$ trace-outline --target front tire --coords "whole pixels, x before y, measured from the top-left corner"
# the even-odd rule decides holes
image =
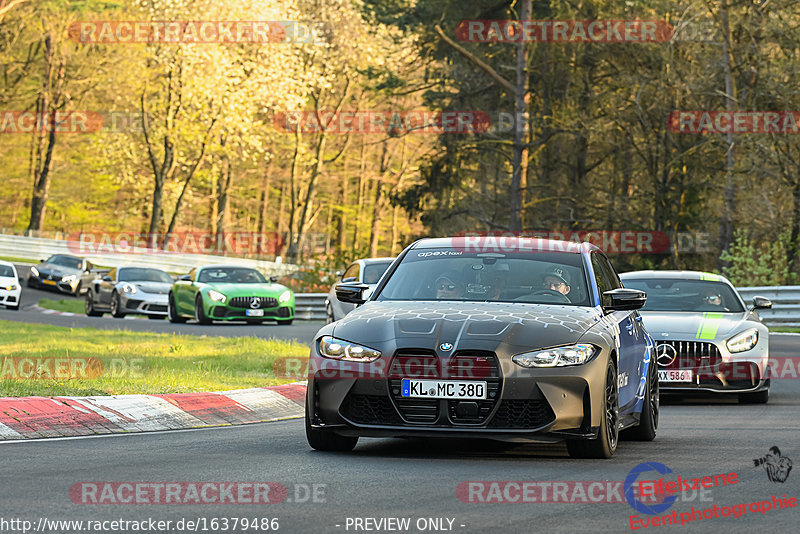
[[[590,440],[567,439],[567,446],[570,456],[574,458],[608,458],[612,457],[617,447],[619,435],[618,390],[617,373],[613,362],[610,358],[607,365],[604,389],[604,410],[598,437]]]
[[[168,299],[168,318],[171,323],[186,323],[187,319],[179,315],[177,309],[175,305],[174,295],[170,292]]]
[[[195,302],[195,318],[198,323],[204,325],[210,325],[212,321],[208,318],[205,312],[203,305],[202,296],[198,295]]]
[[[335,321],[331,303],[328,301],[326,301],[326,317],[327,323],[331,323]]]
[[[354,449],[358,441],[358,437],[341,436],[328,429],[312,428],[308,404],[306,404],[305,415],[305,423],[307,442],[313,449],[321,451],[338,452],[348,452]]]
[[[116,318],[124,318],[126,314],[121,311],[121,307],[120,298],[118,293],[114,292],[112,296],[110,305],[111,315]]]
[[[276,320],[277,324],[279,325],[288,326],[292,324],[293,323],[293,319],[290,319],[286,320]]]
[[[621,438],[637,441],[651,441],[655,439],[658,425],[659,412],[660,406],[660,390],[658,378],[658,373],[652,360],[650,366],[653,371],[650,380],[647,381],[645,396],[643,400],[643,407],[639,425],[621,432]]]
[[[94,306],[94,302],[93,300],[94,296],[92,290],[88,290],[86,294],[85,305],[85,312],[87,316],[94,317],[99,317],[103,315],[103,313],[96,310]]]
[[[13,311],[19,311],[19,305],[13,306],[8,305],[7,308]]]

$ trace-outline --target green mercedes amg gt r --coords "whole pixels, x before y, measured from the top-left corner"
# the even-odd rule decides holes
[[[268,282],[261,273],[253,268],[229,265],[210,265],[193,269],[189,274],[179,277],[170,290],[168,298],[168,317],[172,323],[181,323],[193,318],[200,324],[210,324],[214,321],[244,320],[252,324],[260,324],[267,320],[273,320],[282,325],[290,325],[294,319],[295,299],[293,292],[285,286],[275,283],[276,278],[271,276]]]

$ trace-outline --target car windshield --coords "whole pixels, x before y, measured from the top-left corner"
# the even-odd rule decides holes
[[[14,271],[11,266],[4,265],[0,265],[0,277],[7,277],[14,278],[15,276]]]
[[[366,264],[364,268],[363,282],[367,284],[376,284],[385,271],[388,269],[392,262],[388,261],[389,262]]]
[[[125,282],[151,282],[172,283],[173,281],[171,277],[165,272],[159,269],[145,268],[125,268],[119,270],[118,280]]]
[[[534,253],[472,253],[451,249],[415,249],[408,253],[386,283],[376,300],[471,301],[490,301],[591,306],[581,254],[573,253],[538,252]],[[549,283],[554,276],[569,283],[555,288]]]
[[[47,263],[73,269],[81,269],[82,259],[69,256],[55,255],[48,259]]]
[[[671,278],[650,278],[646,279],[623,279],[624,287],[638,289],[647,293],[647,299],[642,311],[667,311],[740,313],[744,310],[739,300],[730,286],[721,282],[698,280],[690,280]]]
[[[201,271],[198,278],[198,282],[205,283],[267,283],[263,275],[255,269],[248,268],[228,267],[220,267],[218,268],[206,268]]]

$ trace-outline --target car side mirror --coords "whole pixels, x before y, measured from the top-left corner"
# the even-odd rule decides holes
[[[178,277],[178,281],[190,281],[191,283],[191,275],[187,274],[186,274]]]
[[[112,278],[108,275],[106,275],[101,279],[105,282],[112,282]]]
[[[754,309],[772,309],[772,301],[766,297],[760,296],[754,296],[753,301]]]
[[[45,261],[45,259],[40,259],[40,263],[44,263]]]
[[[358,283],[347,283],[343,282],[334,286],[337,299],[341,302],[355,304],[363,304],[366,300],[363,294],[364,291],[370,287],[366,284]]]
[[[611,298],[611,304],[604,307],[604,311],[628,311],[637,310],[643,307],[646,301],[646,293],[639,290],[628,288],[618,288],[613,290],[605,291],[603,295]]]
[[[272,283],[277,283],[278,281],[278,277],[274,275],[270,276],[269,277],[269,281]]]

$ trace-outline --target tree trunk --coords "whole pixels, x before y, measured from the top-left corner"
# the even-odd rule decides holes
[[[207,146],[213,131],[213,129],[218,117],[218,114],[212,120],[206,132],[200,148],[200,153],[195,161],[187,172],[181,192],[176,202],[175,208],[163,241],[163,249],[166,250],[170,239],[170,234],[173,232],[176,225],[184,197],[189,187],[190,183],[198,168],[203,162],[205,158]]]
[[[726,178],[723,196],[723,205],[720,229],[720,251],[728,249],[733,240],[733,216],[735,212],[735,186],[733,173],[734,169],[734,145],[732,128],[729,128],[726,137],[727,148],[726,159]],[[725,87],[726,110],[730,115],[734,110],[736,94],[732,76],[731,37],[728,15],[727,0],[720,0],[720,15],[723,35],[722,44]],[[718,267],[722,268],[725,263],[719,258]]]
[[[48,33],[44,39],[44,69],[42,86],[37,99],[37,116],[42,117],[42,126],[33,130],[34,139],[31,154],[30,166],[33,185],[31,200],[31,213],[27,233],[42,231],[50,184],[50,169],[52,161],[52,155],[56,140],[55,129],[55,114],[58,103],[54,94],[53,79],[54,69],[54,55],[52,34]],[[57,74],[60,86],[64,78],[64,67],[62,63]]]
[[[511,192],[509,222],[509,231],[518,232],[522,231],[524,179],[527,167],[527,148],[529,139],[528,88],[529,81],[527,67],[530,46],[521,38],[517,44],[516,59],[516,82],[514,94],[514,132],[512,166]],[[531,15],[531,0],[520,0],[520,6],[519,17],[520,21],[529,20]]]
[[[364,194],[365,181],[364,178],[366,170],[366,143],[362,142],[360,156],[360,160],[358,182],[357,203],[354,230],[353,239],[353,249],[357,251],[359,247],[360,227]]]
[[[375,199],[372,212],[372,217],[369,247],[369,254],[372,258],[377,256],[380,230],[380,219],[382,204],[382,195],[384,183],[382,178],[378,178],[376,181],[376,188]]]
[[[288,247],[286,255],[289,262],[293,262],[297,255],[295,240],[295,227],[296,211],[298,207],[297,201],[298,193],[296,189],[296,185],[298,180],[300,144],[301,143],[300,128],[297,128],[295,132],[295,148],[292,161],[289,180],[290,200],[289,211],[288,234],[287,239]]]
[[[273,160],[270,161],[263,179],[262,190],[260,198],[259,219],[258,218],[257,232],[262,238],[266,231],[266,221],[268,216],[268,212],[270,196],[271,179],[273,167]]]
[[[326,134],[324,131],[320,133],[315,153],[315,164],[312,170],[301,211],[298,226],[298,230],[296,239],[295,254],[290,261],[296,263],[302,260],[303,249],[308,228],[310,215],[316,191],[316,182],[322,171],[324,164],[324,151],[326,139]]]

